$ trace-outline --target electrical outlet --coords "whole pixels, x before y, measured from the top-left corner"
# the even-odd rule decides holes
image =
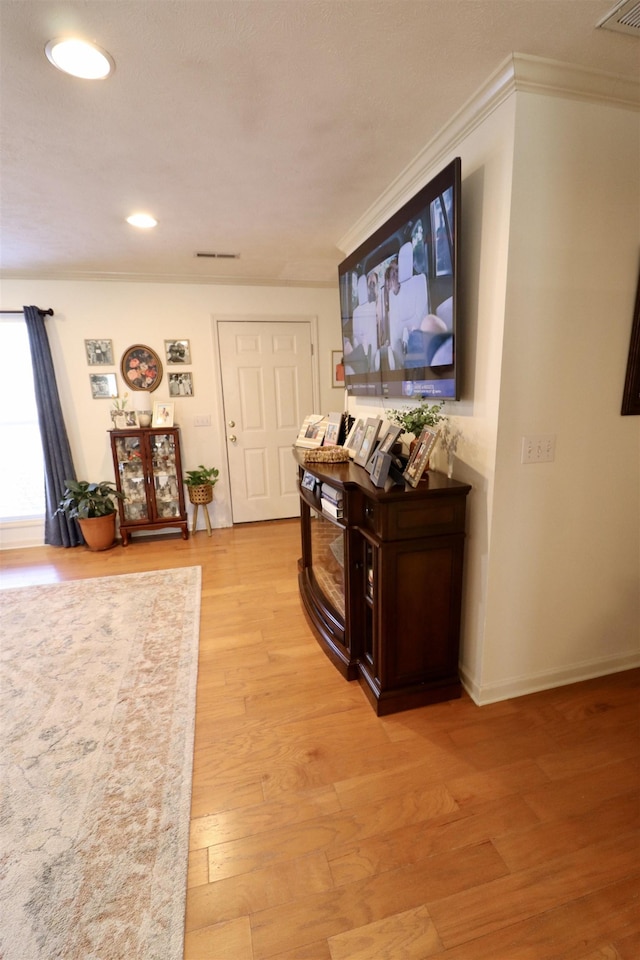
[[[194,421],[194,426],[198,427],[199,426],[211,426],[211,419],[210,415],[198,415],[200,416],[195,416]]]
[[[545,462],[549,462],[555,460],[555,451],[556,435],[540,435],[536,436],[522,437],[522,446],[521,463],[525,464]]]

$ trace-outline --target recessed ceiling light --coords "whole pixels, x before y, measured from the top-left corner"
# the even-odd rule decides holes
[[[126,218],[127,222],[131,225],[141,228],[146,229],[154,227],[157,225],[157,220],[148,214],[142,213],[137,213]]]
[[[105,79],[116,67],[112,57],[104,50],[93,44],[78,39],[60,38],[48,42],[44,48],[48,59],[56,68],[73,76],[85,79]]]

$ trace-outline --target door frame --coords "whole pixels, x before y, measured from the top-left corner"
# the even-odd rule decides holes
[[[318,333],[318,315],[286,314],[243,314],[238,315],[228,314],[213,314],[212,330],[214,354],[216,358],[217,378],[216,390],[217,410],[217,427],[224,446],[224,471],[227,490],[229,495],[228,508],[229,526],[233,526],[233,516],[226,430],[220,342],[219,324],[225,322],[240,323],[244,322],[249,323],[261,322],[270,323],[308,323],[310,327],[312,353],[311,357],[312,393],[314,410],[308,413],[319,412],[320,392]]]

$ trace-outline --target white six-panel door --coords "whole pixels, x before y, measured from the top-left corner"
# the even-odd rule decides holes
[[[237,523],[291,517],[299,515],[299,501],[296,483],[297,474],[292,455],[292,446],[304,417],[313,411],[313,385],[311,351],[311,327],[308,321],[222,321],[218,323],[224,410],[233,522]]]

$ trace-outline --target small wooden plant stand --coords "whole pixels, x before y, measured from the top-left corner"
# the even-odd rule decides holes
[[[206,527],[208,536],[211,537],[211,524],[207,505],[213,501],[213,487],[210,483],[196,486],[188,486],[188,490],[190,502],[194,505],[192,528],[192,534],[195,534],[197,526],[197,520],[199,507],[203,508]]]

